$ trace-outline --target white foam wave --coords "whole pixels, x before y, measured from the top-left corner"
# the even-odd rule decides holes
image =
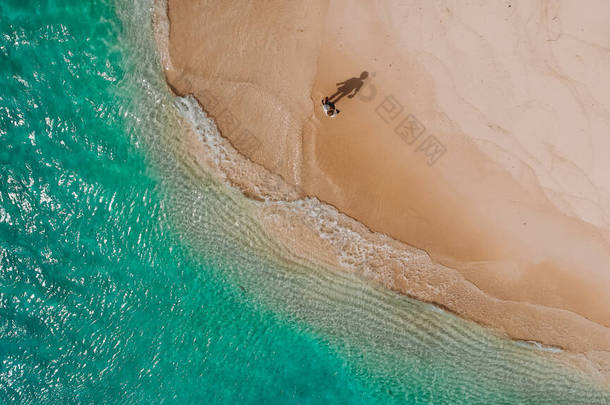
[[[529,341],[521,340],[517,340],[516,343],[521,346],[532,348],[533,348],[540,351],[554,353],[559,353],[564,351],[561,348],[552,346],[545,345],[539,342],[535,341],[527,340]]]

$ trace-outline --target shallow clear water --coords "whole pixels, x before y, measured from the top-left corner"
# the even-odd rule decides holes
[[[580,375],[538,355],[534,350],[497,337],[472,324],[415,301],[378,289],[355,277],[293,262],[265,237],[248,213],[248,200],[185,163],[187,153],[178,141],[184,125],[162,80],[151,34],[151,2],[84,1],[5,2],[0,3],[0,75],[3,87],[0,97],[0,402],[39,403],[89,402],[330,403],[609,403],[610,395]]]

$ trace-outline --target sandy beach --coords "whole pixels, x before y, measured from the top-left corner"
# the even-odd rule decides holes
[[[294,253],[357,272],[389,288],[432,303],[518,339],[561,348],[574,363],[607,379],[610,374],[610,164],[604,154],[610,149],[610,25],[610,4],[590,1],[586,8],[572,2],[512,2],[479,3],[376,1],[310,1],[305,8],[300,2],[206,1],[190,2],[167,0],[167,24],[157,21],[166,79],[176,95],[193,94],[237,154],[217,163],[230,181],[260,203],[259,217],[269,234]],[[351,89],[336,103],[341,112],[335,119],[324,116],[319,100],[336,92],[338,83],[351,79],[362,86],[356,96]]]

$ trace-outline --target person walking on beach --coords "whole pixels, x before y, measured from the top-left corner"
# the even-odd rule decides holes
[[[341,111],[336,108],[334,103],[329,100],[329,97],[325,97],[322,101],[322,106],[326,115],[330,117],[335,117]]]

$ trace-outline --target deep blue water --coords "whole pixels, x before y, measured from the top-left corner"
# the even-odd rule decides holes
[[[0,403],[351,403],[462,403],[563,402],[604,403],[609,397],[579,375],[563,370],[529,350],[487,334],[477,327],[413,301],[377,289],[353,277],[329,275],[299,266],[265,251],[265,245],[250,247],[258,234],[255,224],[241,210],[245,202],[206,176],[191,172],[180,160],[180,149],[170,142],[182,129],[171,97],[162,80],[150,30],[150,4],[108,1],[3,1],[0,5],[0,348]]]

